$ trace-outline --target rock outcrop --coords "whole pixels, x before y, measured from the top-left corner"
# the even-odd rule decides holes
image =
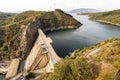
[[[10,65],[10,61],[1,61],[0,64],[0,73],[6,74]]]
[[[26,26],[23,25],[21,26],[25,28],[23,32],[20,44],[20,52],[18,54],[20,55],[18,56],[24,59],[27,57],[32,48],[35,41],[38,36],[38,28],[41,28],[42,25],[40,20],[36,17],[33,21],[34,22],[30,23]]]
[[[11,62],[10,66],[6,75],[5,79],[9,79],[17,75],[19,67],[20,61],[20,59],[13,59]]]

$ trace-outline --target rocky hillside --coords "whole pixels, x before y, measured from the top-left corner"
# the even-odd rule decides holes
[[[90,19],[96,20],[100,22],[107,23],[115,25],[120,26],[120,10],[112,10],[114,11],[104,12],[98,13],[90,14]]]
[[[80,27],[81,23],[74,19],[71,15],[67,14],[62,11],[58,9],[54,11],[45,12],[43,11],[27,11],[16,15],[12,17],[10,17],[4,20],[4,25],[0,26],[0,60],[10,60],[17,57],[22,57],[20,58],[25,59],[29,53],[38,35],[38,28],[40,28],[44,31],[50,30],[63,29],[68,29]]]
[[[86,48],[82,50],[75,50],[73,53],[70,57],[67,57],[59,62],[57,65],[56,63],[55,72],[49,76],[49,79],[52,80],[57,80],[55,79],[61,80],[65,79],[66,80],[120,80],[120,38],[114,38],[116,39],[107,40],[103,42],[99,43],[94,46]]]

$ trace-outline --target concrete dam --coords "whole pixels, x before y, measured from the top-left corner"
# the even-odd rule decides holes
[[[49,37],[46,37],[46,36],[41,29],[38,29],[38,33],[39,33],[38,37],[35,42],[33,47],[30,52],[30,53],[25,61],[21,61],[21,59],[17,58],[18,59],[14,59],[11,61],[10,68],[9,66],[8,71],[5,78],[7,79],[16,80],[20,78],[22,77],[20,76],[25,77],[29,72],[36,73],[46,73],[53,72],[54,70],[54,64],[58,62],[60,59],[60,58],[56,53],[51,45],[52,41]]]
[[[52,43],[52,40],[51,39],[46,37],[46,36],[41,29],[38,30],[39,34],[39,35],[35,43],[35,44],[26,60],[26,62],[25,69],[28,70],[32,70],[32,71],[38,68],[38,69],[42,68],[46,68],[46,71],[49,72],[49,71],[50,70],[51,73],[54,67],[52,66],[61,59],[57,56],[57,55],[53,48],[52,47],[50,43]],[[48,70],[48,67],[51,68],[49,69]]]

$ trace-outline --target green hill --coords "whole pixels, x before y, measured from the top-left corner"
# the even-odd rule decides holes
[[[116,74],[117,74],[120,68],[120,38],[114,38],[116,39],[107,40],[103,42],[99,43],[94,46],[86,48],[82,50],[78,50],[80,49],[74,51],[73,54],[69,57],[67,57],[59,62],[60,63],[56,64],[55,68],[55,72],[53,73],[49,76],[49,80],[64,80],[62,79],[67,80],[112,80],[116,78]],[[120,75],[117,75],[117,77],[120,77]],[[118,78],[117,80],[119,80]]]
[[[15,13],[6,13],[0,12],[0,26],[1,26],[6,24],[5,19],[9,17],[11,17],[15,15]]]
[[[53,30],[57,28],[63,29],[70,28],[67,26],[74,26],[71,28],[76,28],[80,26],[82,24],[76,20],[70,15],[65,13],[61,10],[58,9],[54,11],[47,11],[49,12],[41,11],[26,11],[11,17],[4,19],[4,25],[1,25],[0,28],[0,60],[1,60],[5,59],[10,60],[14,58],[24,56],[25,54],[29,54],[29,52],[33,44],[36,39],[35,39],[37,36],[37,29],[40,28],[45,31],[48,30]],[[26,32],[25,41],[21,42],[22,40],[23,32],[24,34],[26,30]],[[33,39],[29,40],[27,40],[31,37]],[[26,52],[24,52],[24,50],[25,49],[26,49]],[[27,46],[27,49],[26,47],[22,47],[25,46]],[[25,44],[23,46],[22,45],[22,44]],[[25,27],[22,26],[24,25]],[[25,48],[24,49],[23,49],[21,48]],[[26,40],[26,44],[25,42]]]
[[[90,17],[90,19],[96,20],[101,22],[108,23],[120,26],[120,10],[112,10],[114,11],[104,12],[98,13],[94,13],[89,15]]]

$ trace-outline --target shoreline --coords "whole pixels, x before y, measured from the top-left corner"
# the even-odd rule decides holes
[[[109,21],[101,20],[94,20],[101,23],[103,23],[108,24],[120,27],[120,24],[113,23]]]
[[[52,28],[42,29],[44,33],[45,31],[45,33],[50,31],[50,32],[54,31],[65,30],[69,30],[76,29],[82,26],[82,23],[79,27],[73,26],[64,26],[56,28]]]

